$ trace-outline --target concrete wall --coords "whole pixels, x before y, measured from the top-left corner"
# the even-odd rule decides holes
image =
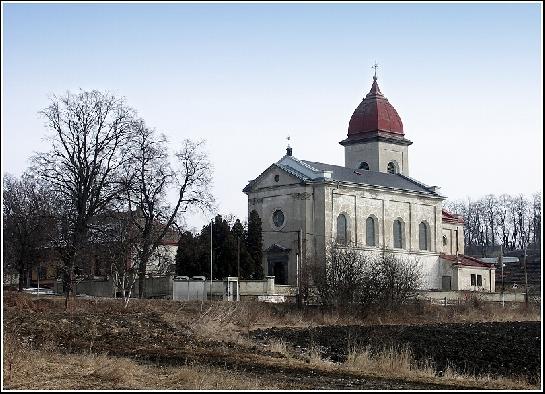
[[[99,297],[115,297],[116,290],[114,288],[113,281],[110,279],[106,280],[85,280],[76,284],[76,294],[82,294]],[[170,298],[173,292],[172,287],[172,276],[165,276],[163,277],[151,277],[145,279],[144,298]],[[54,291],[57,293],[63,293],[62,282],[57,280]],[[139,285],[137,280],[132,291],[132,296],[137,298]]]
[[[422,291],[424,292],[419,292],[418,297],[438,304],[444,304],[446,299],[447,304],[462,302],[466,301],[472,297],[476,296],[483,301],[490,302],[502,302],[502,298],[504,302],[524,302],[524,295],[523,291],[516,293],[506,293],[502,294],[498,292],[491,293],[467,291],[442,291],[432,292]]]
[[[345,167],[357,169],[362,161],[369,163],[369,169],[373,171],[386,172],[389,161],[395,161],[399,172],[404,175],[409,176],[408,154],[408,146],[380,141],[370,141],[364,143],[345,145]]]
[[[457,286],[454,290],[469,290],[474,291],[495,292],[495,270],[477,267],[467,267],[457,267]],[[472,286],[471,283],[471,274],[480,275],[482,279],[482,286],[476,286],[478,285]]]
[[[277,285],[274,281],[274,276],[269,276],[261,280],[241,280],[238,282],[239,286],[239,293],[241,298],[264,296],[274,296],[278,295],[289,296],[295,296],[297,293],[297,288],[289,285]],[[174,278],[173,283],[173,291],[172,296],[174,300],[203,300],[210,299],[210,282],[206,281],[181,279]],[[224,299],[225,285],[226,281],[212,281],[212,293],[213,299]]]
[[[181,301],[188,300],[201,300],[203,301],[207,299],[206,281],[188,280],[181,280],[173,279],[173,288],[172,299]]]

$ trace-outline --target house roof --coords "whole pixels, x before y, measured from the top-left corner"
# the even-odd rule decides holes
[[[462,216],[451,213],[444,209],[442,209],[442,222],[458,224],[464,224],[464,221]]]
[[[456,265],[464,266],[479,267],[486,268],[490,268],[494,269],[495,267],[494,263],[487,263],[473,257],[459,254],[460,255],[451,255],[441,254],[440,257],[445,260],[451,261]]]

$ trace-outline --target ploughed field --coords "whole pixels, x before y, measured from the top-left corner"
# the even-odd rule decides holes
[[[538,382],[541,370],[541,322],[484,322],[482,323],[449,323],[417,325],[343,326],[321,326],[310,328],[279,328],[259,329],[252,332],[252,337],[259,341],[279,340],[289,344],[297,351],[305,352],[312,348],[318,351],[322,358],[337,362],[345,361],[350,349],[368,348],[371,352],[389,348],[401,349],[408,346],[417,362],[431,361],[436,371],[444,371],[448,364],[458,372],[475,375],[495,375],[509,377],[525,377],[531,381]]]
[[[277,314],[272,306],[255,304],[220,303],[208,304],[161,301],[130,301],[128,309],[115,302],[79,300],[77,305],[72,311],[63,311],[61,299],[34,299],[16,296],[4,298],[3,319],[4,336],[25,348],[58,354],[104,354],[110,357],[128,358],[142,365],[172,367],[194,364],[238,374],[243,378],[267,384],[266,388],[291,389],[451,389],[459,386],[440,380],[413,381],[399,377],[394,379],[388,374],[378,376],[348,370],[341,367],[318,366],[308,359],[311,349],[318,350],[322,359],[338,363],[346,360],[349,349],[369,348],[379,351],[386,347],[409,346],[416,360],[431,360],[439,371],[448,364],[460,372],[499,375],[509,377],[524,377],[538,384],[540,375],[540,322],[513,322],[401,325],[313,325],[309,328],[297,315]],[[274,341],[289,345],[289,352],[274,351]],[[274,319],[276,327],[264,329],[258,326],[270,323]],[[26,388],[36,388],[31,380]],[[92,385],[79,387],[93,390]]]

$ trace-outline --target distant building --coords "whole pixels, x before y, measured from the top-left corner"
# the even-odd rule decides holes
[[[422,264],[426,289],[494,291],[494,265],[483,263],[464,255],[463,219],[442,209],[444,199],[437,186],[430,186],[409,177],[408,147],[413,143],[405,138],[402,121],[397,112],[380,90],[375,76],[370,91],[355,110],[349,122],[347,137],[339,143],[345,148],[345,166],[339,166],[296,158],[290,145],[283,157],[266,169],[242,190],[248,197],[248,211],[256,210],[262,220],[264,244],[263,267],[267,275],[274,275],[276,284],[297,284],[299,249],[302,255],[302,264],[314,260],[323,262],[327,246],[332,243],[342,247],[350,247],[372,254],[387,252],[417,260]]]
[[[130,230],[127,212],[108,212],[92,220],[88,234],[88,241],[76,265],[76,275],[82,278],[106,278],[112,274],[113,259],[121,256],[122,243]],[[61,278],[62,271],[61,248],[51,245],[44,253],[43,259],[34,266],[30,272],[27,281],[27,286],[36,286],[39,280],[40,286],[52,288],[56,280]],[[175,258],[177,250],[179,236],[176,230],[169,229],[157,249],[148,262],[146,272],[148,276],[154,276],[175,273]],[[127,254],[125,265],[130,266],[134,260],[134,249],[130,249]],[[159,229],[163,224],[158,224]]]

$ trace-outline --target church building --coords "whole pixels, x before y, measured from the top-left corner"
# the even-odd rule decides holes
[[[327,248],[331,245],[354,248],[364,253],[391,253],[408,258],[423,269],[423,290],[476,290],[494,292],[495,275],[494,266],[464,255],[463,219],[447,212],[442,207],[445,198],[436,186],[429,186],[410,177],[408,151],[412,142],[406,138],[400,116],[380,90],[375,75],[370,91],[354,111],[348,125],[347,137],[340,142],[345,151],[345,164],[341,166],[295,158],[289,145],[284,156],[266,169],[242,190],[248,197],[248,212],[255,210],[261,219],[263,232],[263,267],[266,275],[275,276],[276,284],[297,285],[301,267],[312,262],[324,262]]]

